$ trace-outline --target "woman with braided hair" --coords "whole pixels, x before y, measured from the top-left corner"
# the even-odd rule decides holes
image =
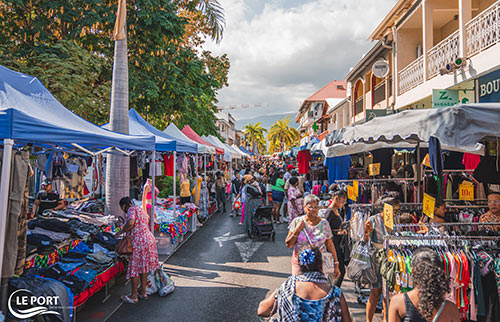
[[[415,287],[413,290],[403,294],[399,294],[392,298],[389,309],[389,322],[460,322],[460,317],[457,306],[452,302],[445,300],[445,296],[450,292],[449,279],[446,275],[441,257],[435,252],[428,248],[421,248],[414,252],[411,263],[411,277]]]
[[[268,317],[276,313],[276,316],[270,321],[291,322],[297,322],[301,321],[316,322],[330,321],[335,322],[351,322],[349,310],[344,296],[338,287],[330,285],[326,277],[322,272],[322,256],[319,248],[306,247],[299,252],[298,259],[300,270],[300,275],[293,275],[284,282],[281,287],[272,293],[259,304],[258,315],[264,317]]]

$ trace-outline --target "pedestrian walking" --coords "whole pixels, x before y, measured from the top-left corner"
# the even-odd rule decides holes
[[[226,211],[226,195],[227,185],[226,181],[224,177],[220,171],[219,170],[216,174],[215,187],[218,210],[223,212],[224,214]]]
[[[294,176],[288,181],[289,187],[287,192],[288,196],[288,219],[290,223],[297,217],[302,216],[304,212],[303,203],[303,193],[299,189],[299,183],[300,183],[298,178]]]
[[[283,174],[281,171],[277,171],[271,179],[272,198],[273,204],[273,211],[272,211],[275,223],[280,223],[280,209],[282,205],[284,200],[285,192],[284,188],[285,182],[283,179]]]
[[[231,187],[232,205],[240,198],[242,183],[240,177],[240,173],[236,172],[233,179],[232,178]],[[238,210],[233,207],[232,208],[230,213],[230,217],[235,217],[233,216],[237,215],[239,208]],[[240,201],[240,206],[241,204],[241,199]]]
[[[337,254],[331,238],[332,238],[332,233],[328,222],[324,219],[318,216],[319,205],[319,198],[313,195],[309,195],[304,198],[304,207],[305,215],[296,218],[291,222],[286,240],[287,247],[294,248],[292,259],[292,274],[297,275],[300,271],[297,260],[298,254],[300,250],[308,246],[318,247],[323,252],[330,252],[334,259],[334,264],[335,268],[334,277],[337,278],[340,276],[339,264]]]

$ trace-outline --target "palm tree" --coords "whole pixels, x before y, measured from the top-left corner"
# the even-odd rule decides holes
[[[126,20],[126,0],[118,0],[118,4],[117,19],[115,24],[114,37],[115,41],[113,69],[110,114],[110,130],[127,134],[129,133],[128,105],[129,99],[128,59]],[[119,154],[110,153],[107,157],[106,188],[106,212],[117,216],[121,214],[119,206],[119,200],[123,197],[129,195],[130,173],[129,157]]]
[[[223,8],[218,0],[198,0],[194,1],[190,0],[177,0],[178,5],[183,8],[189,11],[193,11],[198,12],[202,14],[206,20],[206,26],[213,40],[214,40],[218,43],[222,40],[224,28],[225,28],[225,17]]]
[[[270,143],[270,152],[283,151],[293,146],[297,142],[300,137],[299,132],[295,129],[289,126],[290,120],[290,116],[282,119],[275,122],[268,131],[267,138]]]
[[[246,134],[246,139],[250,144],[252,148],[252,152],[257,152],[257,153],[265,151],[266,147],[266,142],[264,137],[264,133],[268,130],[262,128],[260,121],[259,123],[253,124],[250,123],[245,126],[244,130],[245,136]]]

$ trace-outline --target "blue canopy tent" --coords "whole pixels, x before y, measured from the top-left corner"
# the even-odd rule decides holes
[[[3,160],[12,160],[14,144],[33,144],[42,147],[64,150],[74,150],[78,149],[90,154],[109,152],[114,149],[128,154],[125,150],[154,150],[154,138],[150,136],[132,136],[106,130],[87,121],[68,110],[60,103],[53,96],[36,77],[23,74],[0,66],[0,137],[3,141]],[[9,190],[11,179],[11,162],[2,162],[0,192],[0,269],[2,271],[8,206]]]
[[[240,150],[245,153],[251,156],[252,156],[256,155],[252,152],[248,151],[245,147],[241,146],[240,145]]]
[[[168,152],[166,151],[175,152],[182,152],[197,153],[197,147],[195,144],[173,138],[167,134],[157,129],[141,117],[134,109],[129,109],[129,133],[136,135],[146,135],[153,136],[155,140],[155,151],[162,152]],[[104,125],[103,124],[103,128],[109,128],[109,123]]]

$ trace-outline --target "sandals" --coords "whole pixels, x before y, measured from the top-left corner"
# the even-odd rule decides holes
[[[144,296],[140,294],[138,294],[138,298],[141,300],[148,300],[148,295],[147,294]]]
[[[131,304],[137,304],[138,302],[138,300],[135,301],[128,295],[124,296],[122,296],[121,299],[124,303]]]

